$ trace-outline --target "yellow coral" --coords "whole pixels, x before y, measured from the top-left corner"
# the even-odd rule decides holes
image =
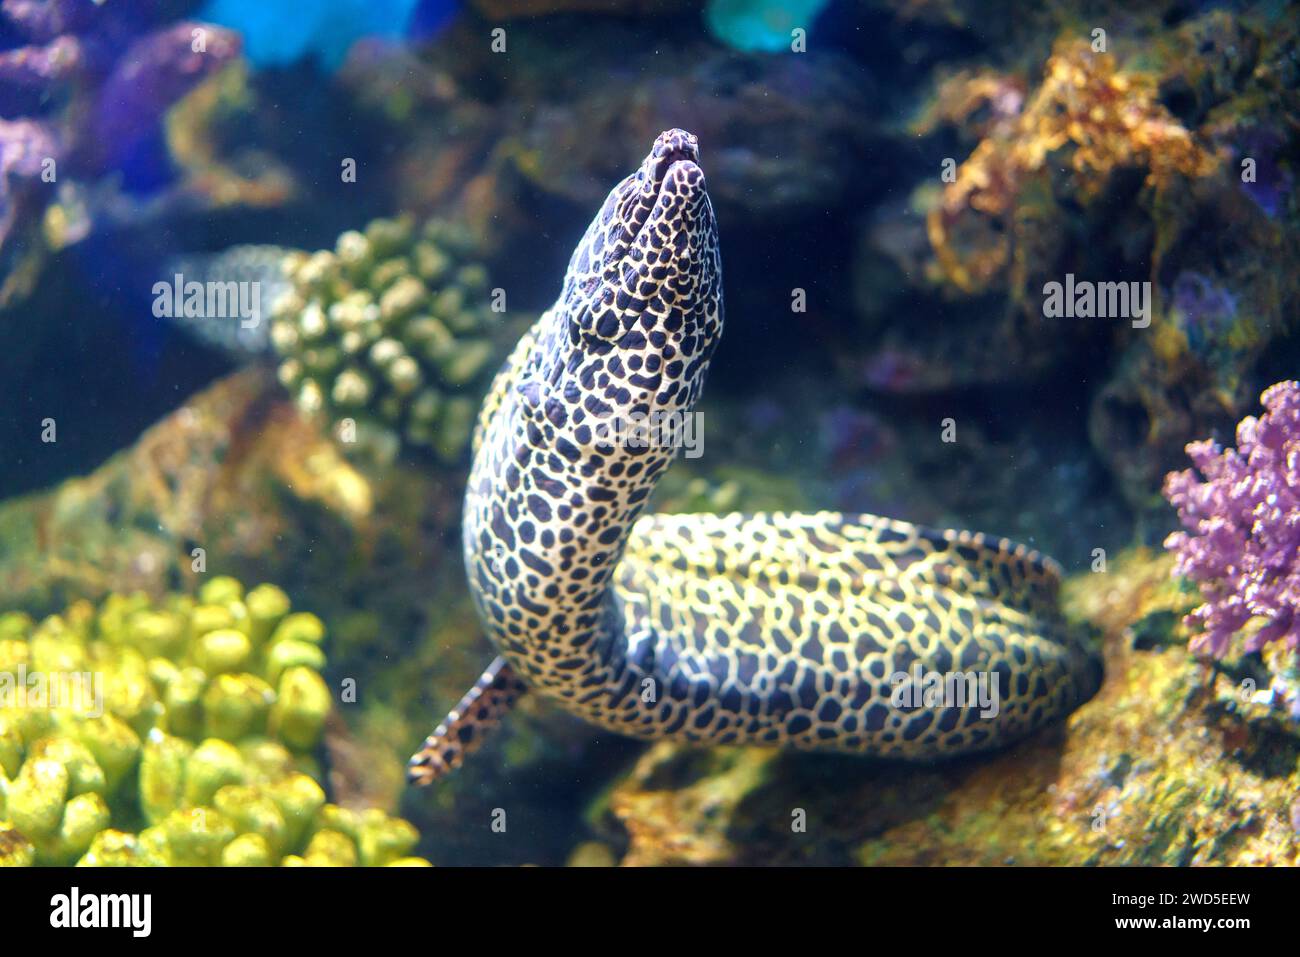
[[[1083,203],[1097,198],[1116,168],[1146,169],[1146,185],[1160,195],[1181,177],[1204,177],[1217,169],[1217,160],[1158,101],[1155,79],[1148,74],[1119,71],[1112,55],[1094,53],[1086,40],[1059,40],[1046,66],[1044,79],[1015,122],[996,126],[959,168],[926,219],[929,238],[944,277],[966,293],[982,291],[1008,265],[1019,225],[1014,212],[1027,180],[1053,163],[1066,165],[1072,171]]]
[[[290,612],[290,601],[280,589],[265,584],[248,592],[232,577],[208,579],[195,598],[173,595],[157,603],[141,595],[109,597],[99,609],[83,601],[37,624],[25,615],[0,615],[0,672],[9,688],[29,686],[26,675],[65,672],[100,678],[94,700],[56,700],[52,690],[0,696],[0,866],[75,863],[88,866],[192,865],[265,866],[281,863],[386,865],[418,863],[407,857],[419,838],[413,826],[378,811],[352,812],[327,803],[313,755],[333,700],[323,679],[325,627],[317,616]]]

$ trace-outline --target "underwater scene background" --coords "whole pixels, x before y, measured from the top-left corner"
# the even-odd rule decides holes
[[[1300,199],[1300,17],[1294,4],[824,0],[0,0],[0,865],[1300,864]],[[461,523],[475,422],[502,361],[563,290],[571,256],[611,188],[639,170],[654,179],[704,170],[728,317],[684,449],[653,490],[654,513],[863,513],[1012,540],[1061,563],[1060,625],[1099,665],[1100,679],[1056,720],[1007,747],[925,762],[611,733],[536,689],[504,703],[501,723],[461,765],[422,788],[409,785],[407,761],[501,651],[485,634],[462,556]],[[1023,549],[990,577],[1055,574]],[[800,579],[784,551],[758,546],[776,580]],[[636,587],[670,607],[669,585],[652,574]]]

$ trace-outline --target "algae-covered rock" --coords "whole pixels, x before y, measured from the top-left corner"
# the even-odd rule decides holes
[[[324,630],[316,616],[292,613],[282,590],[264,584],[248,593],[232,577],[207,580],[196,598],[173,594],[156,603],[141,595],[109,597],[98,609],[83,601],[37,624],[29,618],[4,617],[4,668],[86,668],[84,687],[68,681],[40,697],[7,697],[0,702],[0,865],[77,864],[84,866],[269,866],[293,855],[310,864],[385,865],[404,858],[419,839],[414,828],[379,811],[353,812],[327,804],[325,791],[307,772],[319,773],[313,754],[332,706],[331,693],[317,669],[324,666]]]
[[[1087,430],[1095,457],[1112,475],[1128,507],[1141,513],[1163,511],[1158,492],[1163,474],[1182,465],[1184,444],[1208,434],[1230,435],[1233,423],[1250,409],[1259,388],[1278,377],[1270,359],[1294,331],[1300,293],[1294,179],[1295,130],[1278,120],[1296,110],[1295,84],[1276,80],[1293,72],[1297,19],[1266,3],[1188,10],[1167,20],[1151,14],[1107,26],[1109,46],[1102,50],[1073,25],[1006,24],[1024,39],[998,44],[987,61],[935,74],[928,102],[912,126],[926,153],[954,165],[942,179],[920,177],[909,201],[880,207],[871,215],[855,269],[861,340],[871,357],[846,361],[852,379],[886,391],[951,394],[976,384],[1049,382],[1083,353],[1104,373],[1078,382],[1086,388]],[[1090,305],[1093,286],[1142,292],[1145,301]]]

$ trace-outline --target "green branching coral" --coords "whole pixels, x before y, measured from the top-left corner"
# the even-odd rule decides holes
[[[332,703],[322,676],[324,627],[314,615],[292,612],[284,592],[265,584],[246,592],[233,578],[215,578],[194,597],[174,595],[157,604],[142,595],[112,596],[98,609],[83,601],[37,624],[21,612],[0,615],[0,866],[42,864],[215,866],[424,864],[406,856],[419,838],[413,826],[376,810],[355,812],[327,803],[314,753]]]
[[[492,295],[485,267],[469,260],[474,246],[466,231],[436,219],[417,229],[409,218],[373,220],[364,230],[340,234],[334,251],[290,254],[283,265],[294,287],[273,306],[272,344],[280,357],[279,378],[305,412],[326,414],[336,423],[348,420],[395,434],[406,448],[431,451],[445,462],[459,459],[467,444],[484,389],[502,354],[495,335],[505,303]]]

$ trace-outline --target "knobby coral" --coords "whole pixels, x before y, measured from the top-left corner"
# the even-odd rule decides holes
[[[237,59],[242,47],[237,33],[196,21],[165,22],[172,17],[162,4],[105,4],[91,0],[51,0],[41,3],[8,0],[0,4],[0,109],[7,121],[0,124],[0,305],[20,301],[29,293],[47,244],[56,247],[81,239],[99,215],[112,219],[123,204],[138,210],[148,209],[144,196],[160,204],[165,194],[155,165],[170,161],[153,156],[152,136],[167,111],[193,89]],[[139,190],[140,198],[127,201],[129,191]],[[123,177],[131,190],[121,191]]]
[[[325,413],[341,424],[347,419],[394,435],[409,449],[432,450],[442,461],[455,462],[465,450],[487,380],[504,350],[495,340],[501,317],[484,267],[470,260],[474,244],[462,228],[436,219],[417,229],[409,218],[373,220],[364,231],[343,232],[334,249],[290,255],[284,266],[294,288],[275,303],[271,342],[281,359],[278,374],[283,385],[294,393],[299,406],[309,414]]]
[[[374,809],[358,812],[328,804],[314,756],[332,698],[321,676],[323,625],[313,614],[291,613],[289,599],[276,587],[264,584],[247,592],[232,578],[214,578],[195,597],[171,596],[157,604],[142,596],[113,595],[98,609],[83,601],[37,624],[21,613],[0,614],[0,865],[364,865],[425,862],[405,857],[419,837],[412,825]]]
[[[1244,650],[1255,651],[1272,641],[1283,641],[1290,651],[1300,650],[1300,466],[1300,384],[1293,380],[1274,384],[1260,396],[1267,413],[1243,419],[1237,429],[1237,448],[1224,450],[1210,439],[1189,444],[1186,449],[1204,481],[1191,469],[1167,475],[1163,490],[1187,530],[1172,533],[1164,544],[1178,556],[1174,572],[1197,582],[1205,601],[1188,616],[1185,623],[1197,632],[1192,642],[1193,650],[1222,658],[1233,636],[1245,630]]]

